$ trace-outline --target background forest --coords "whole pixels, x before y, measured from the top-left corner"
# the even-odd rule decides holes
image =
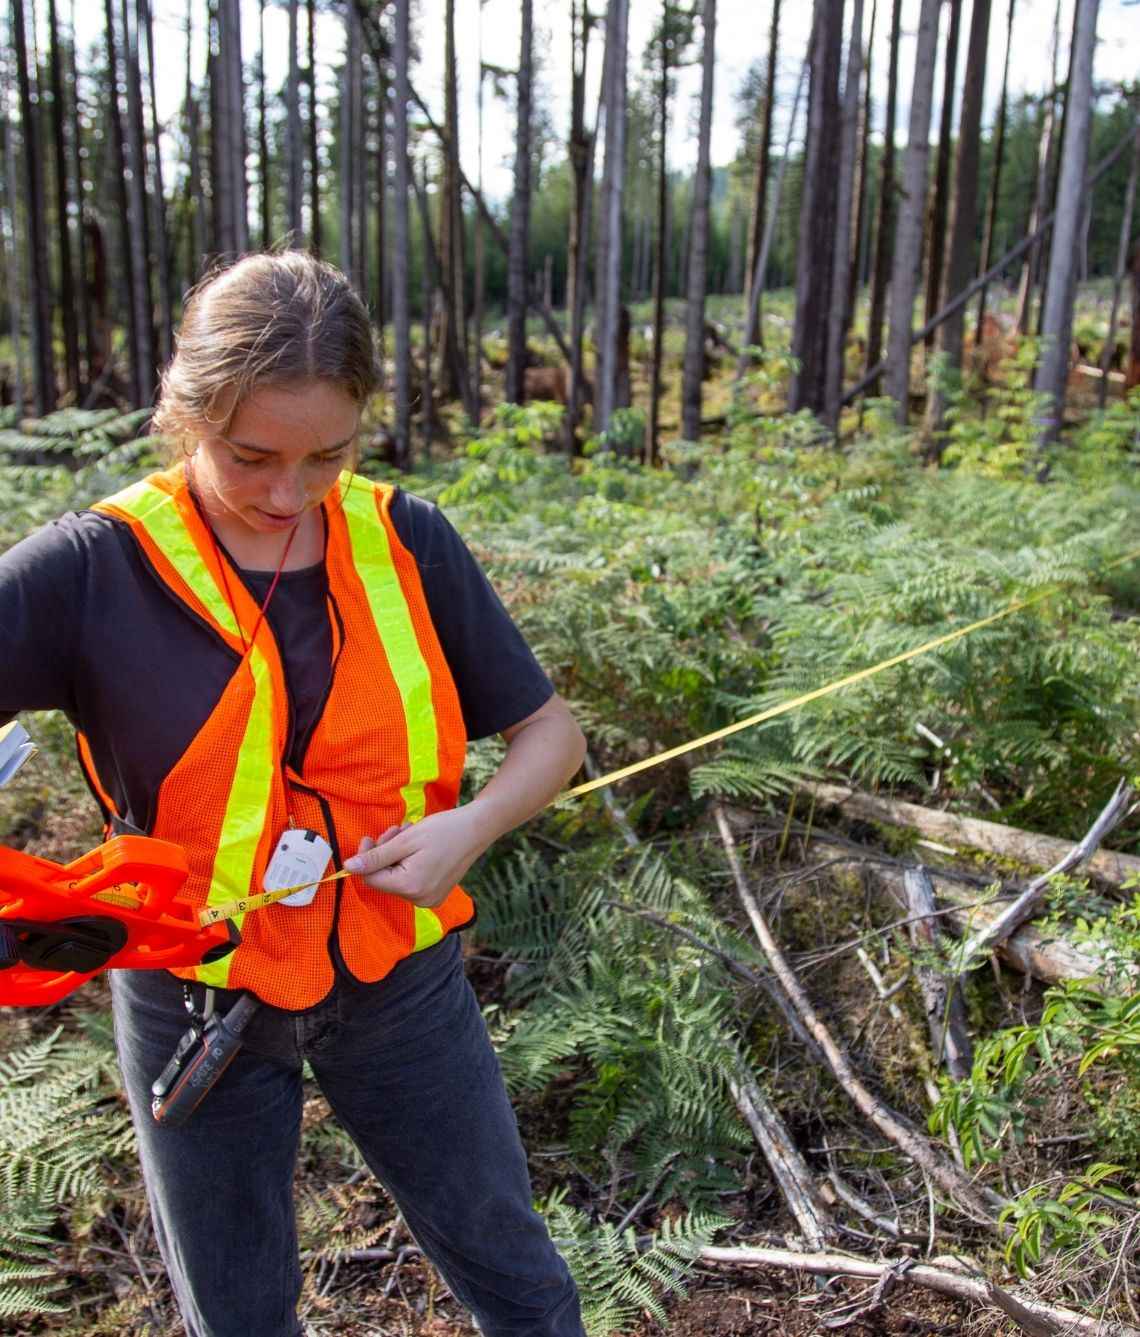
[[[365,419],[361,469],[440,503],[472,546],[590,738],[589,777],[672,754],[636,774],[558,803],[489,853],[469,880],[480,914],[464,949],[522,1124],[539,1202],[579,1281],[590,1333],[1140,1333],[1140,322],[1139,109],[1129,0],[815,0],[809,20],[778,0],[754,8],[746,78],[722,87],[729,0],[518,6],[510,47],[479,0],[210,1],[178,12],[140,0],[9,0],[0,87],[0,547],[156,468],[149,418],[185,293],[211,266],[252,248],[303,245],[344,267],[368,302],[380,339],[384,387]],[[0,1015],[0,1325],[13,1333],[179,1332],[145,1207],[111,1044],[106,987],[98,980],[55,1007]],[[457,1335],[472,1330],[313,1087],[297,1179],[306,1322],[311,1333]],[[0,794],[0,842],[66,862],[100,841],[65,719],[42,713],[25,720],[42,751]],[[501,744],[471,746],[467,792],[490,774]],[[476,41],[476,88],[459,80]]]

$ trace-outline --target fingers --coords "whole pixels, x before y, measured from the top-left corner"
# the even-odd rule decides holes
[[[366,836],[362,838],[356,854],[343,862],[346,871],[364,876],[369,876],[400,862],[411,850],[402,846],[392,846],[393,841],[405,831],[411,829],[411,823],[400,825],[391,825],[376,839]]]

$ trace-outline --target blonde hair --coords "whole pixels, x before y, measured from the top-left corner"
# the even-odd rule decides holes
[[[173,359],[163,373],[152,428],[165,439],[170,456],[184,454],[203,423],[224,431],[241,403],[259,387],[321,380],[339,385],[361,409],[378,385],[379,375],[371,327],[365,307],[342,272],[304,252],[294,250],[273,254],[255,253],[213,270],[187,294]]]

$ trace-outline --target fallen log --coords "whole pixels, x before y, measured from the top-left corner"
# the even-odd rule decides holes
[[[1095,979],[1106,965],[1093,946],[1077,946],[1056,934],[1026,923],[995,949],[997,955],[1019,971],[1047,984],[1057,984],[1067,980]],[[944,903],[936,912],[938,919],[957,936],[967,936],[1000,915],[1001,905],[980,903],[957,883],[930,872],[935,894]],[[829,870],[838,873],[868,872],[873,883],[890,894],[904,910],[907,903],[904,869],[852,859],[832,865]],[[814,840],[826,844],[826,838],[817,835]]]
[[[802,1235],[809,1248],[817,1251],[833,1233],[831,1221],[806,1162],[793,1142],[782,1119],[753,1078],[744,1073],[730,1082],[730,1089],[737,1107],[747,1122],[787,1204],[798,1224]]]
[[[1012,859],[1034,868],[1050,868],[1071,853],[1074,843],[981,819],[965,817],[836,785],[808,782],[803,787],[815,797],[817,804],[842,808],[845,813],[870,821],[911,828],[931,840],[942,841]],[[1108,883],[1119,887],[1128,877],[1140,875],[1140,858],[1108,850],[1097,850],[1087,861],[1087,872]]]
[[[702,1262],[740,1267],[764,1267],[825,1276],[849,1276],[879,1282],[887,1278],[900,1285],[916,1285],[960,1300],[995,1307],[1024,1331],[1034,1334],[1090,1333],[1098,1337],[1140,1337],[1140,1329],[1121,1322],[1099,1319],[1004,1290],[984,1276],[916,1262],[908,1258],[877,1261],[835,1253],[800,1254],[786,1249],[704,1246],[696,1256]]]
[[[772,971],[784,993],[823,1052],[833,1076],[865,1118],[921,1168],[965,1215],[1001,1233],[992,1208],[1006,1205],[1004,1198],[976,1184],[899,1114],[869,1090],[856,1073],[849,1058],[817,1014],[799,980],[785,958],[745,876],[725,811],[720,804],[713,804],[713,810],[738,896],[747,914]]]
[[[961,988],[955,978],[937,969],[931,962],[939,959],[939,931],[934,890],[926,868],[904,870],[904,883],[908,912],[911,918],[908,931],[912,946],[925,951],[926,959],[919,957],[914,966],[922,997],[936,1065],[944,1064],[951,1076],[958,1080],[968,1077],[972,1068],[973,1058]]]

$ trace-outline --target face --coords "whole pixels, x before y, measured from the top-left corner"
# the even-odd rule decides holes
[[[346,391],[331,382],[314,381],[292,386],[266,386],[255,391],[245,399],[223,431],[204,424],[190,465],[194,486],[219,532],[246,539],[288,532],[321,503],[342,470],[352,464],[354,441],[359,428],[360,409]]]

